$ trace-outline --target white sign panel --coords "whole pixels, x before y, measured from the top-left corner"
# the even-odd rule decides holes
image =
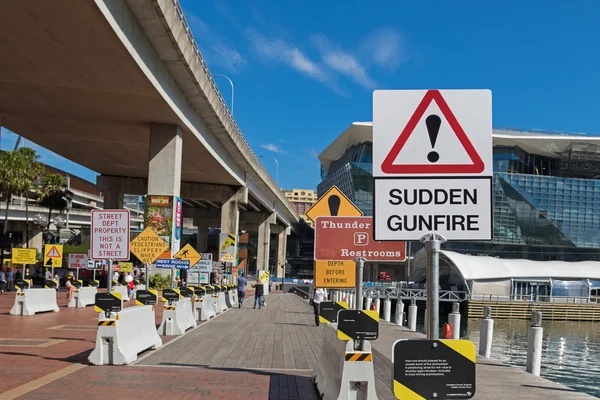
[[[209,276],[210,274],[206,272],[200,272],[199,275],[199,283],[202,284],[208,284],[209,282]]]
[[[92,210],[91,233],[91,243],[92,259],[97,260],[108,259],[125,261],[130,259],[130,249],[129,245],[130,239],[130,214],[128,210]]]
[[[492,240],[492,186],[493,162],[491,90],[408,90],[404,91],[375,91],[373,99],[373,175],[375,179],[374,214],[374,240],[419,240],[424,234],[439,233],[449,240]]]
[[[212,254],[210,253],[200,253],[201,259],[191,268],[194,270],[201,271],[199,272],[209,273],[213,271],[213,267]]]
[[[464,176],[492,176],[492,114],[491,91],[487,90],[404,90],[400,91],[375,91],[373,97],[373,177]]]
[[[88,258],[86,254],[78,254],[72,253],[68,255],[68,268],[73,268],[77,269],[82,268],[87,268],[88,262]]]
[[[376,205],[376,212],[374,216],[374,233],[377,240],[419,240],[424,234],[436,232],[451,240],[492,240],[491,180],[487,178],[477,179],[473,178],[459,179],[399,179],[375,179]]]

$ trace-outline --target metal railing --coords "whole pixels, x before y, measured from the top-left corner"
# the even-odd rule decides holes
[[[578,304],[599,303],[597,296],[584,297],[582,296],[558,296],[515,294],[508,295],[488,294],[473,294],[469,296],[469,300],[486,301],[496,301],[500,302],[505,301],[511,301],[533,303],[546,303],[569,304]]]
[[[225,128],[229,124],[233,132],[228,132],[234,142],[241,150],[249,152],[252,158],[249,162],[254,169],[260,169],[259,173],[264,174],[269,177],[268,185],[276,194],[281,199],[287,199],[283,204],[288,204],[288,209],[292,210],[291,205],[276,182],[271,175],[260,161],[255,153],[244,137],[218,87],[212,76],[211,72],[205,62],[194,38],[190,27],[186,19],[178,0],[171,0],[176,12],[177,16],[183,27],[186,36],[201,66],[218,102],[224,110],[229,121],[222,121]],[[209,104],[212,97],[206,94]]]

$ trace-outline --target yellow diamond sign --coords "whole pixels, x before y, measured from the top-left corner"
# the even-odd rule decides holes
[[[190,268],[193,268],[196,263],[202,259],[201,255],[189,244],[187,244],[172,257],[176,259],[190,260]]]
[[[362,211],[335,186],[332,186],[305,214],[311,221],[315,222],[317,217],[333,216],[356,217],[363,215]]]
[[[169,248],[169,245],[155,233],[152,229],[148,227],[133,240],[130,242],[130,250],[143,264],[151,264],[164,252]]]
[[[225,253],[221,258],[220,262],[235,262],[235,258],[230,254],[232,253]]]

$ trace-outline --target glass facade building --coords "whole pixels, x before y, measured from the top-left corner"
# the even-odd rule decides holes
[[[553,151],[546,150],[536,154],[536,137],[532,134],[525,138],[522,132],[515,135],[514,145],[505,137],[501,140],[494,139],[493,218],[494,238],[488,242],[450,242],[444,245],[445,249],[476,255],[483,254],[505,258],[522,258],[536,260],[562,260],[567,261],[600,260],[600,142],[598,138],[574,137],[572,142],[563,136],[556,136],[557,144],[551,147],[552,137],[544,136],[544,145]],[[345,150],[343,155],[336,160],[330,159],[321,170],[322,181],[318,187],[318,195],[324,194],[333,184],[337,186],[367,215],[373,214],[372,143],[370,137],[353,144]],[[412,242],[412,254],[421,247],[418,242]]]

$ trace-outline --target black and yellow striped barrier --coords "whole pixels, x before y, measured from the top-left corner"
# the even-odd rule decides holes
[[[393,391],[397,399],[422,400],[435,398],[462,399],[470,399],[475,395],[476,385],[476,352],[474,344],[468,340],[436,340],[415,339],[411,340],[398,340],[393,344],[392,358]]]
[[[169,306],[165,305],[164,308],[164,310],[175,310],[176,308],[176,306]]]
[[[355,353],[345,353],[345,361],[354,362],[364,361],[365,362],[371,362],[372,360],[372,353],[353,352]]]
[[[98,321],[98,326],[116,326],[116,321],[112,320],[108,320],[104,321]]]
[[[341,310],[338,314],[338,327],[337,334],[339,339],[347,341],[354,340],[375,340],[378,338],[379,328],[379,313],[375,310]]]
[[[340,302],[321,302],[319,309],[319,321],[322,323],[337,323],[337,315],[340,310],[347,310],[348,306],[347,302],[342,301]]]
[[[98,293],[95,295],[95,299],[94,312],[105,312],[107,313],[112,312],[118,312],[122,310],[122,297],[121,293],[115,292],[109,292],[105,293]]]

